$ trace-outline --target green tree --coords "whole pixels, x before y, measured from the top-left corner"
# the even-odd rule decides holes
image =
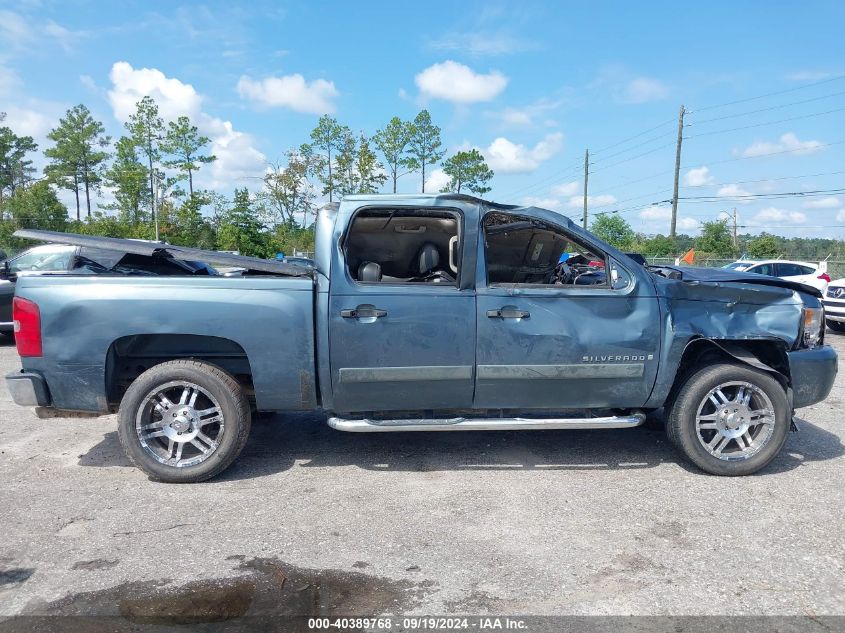
[[[80,206],[79,193],[80,185],[84,188],[87,212],[87,216],[91,218],[91,189],[98,186],[102,178],[102,168],[109,154],[105,150],[110,142],[102,123],[94,119],[87,107],[81,104],[68,110],[57,126],[47,135],[56,145],[43,152],[52,161],[45,169],[48,178],[61,187],[75,192],[77,221],[80,217]]]
[[[643,255],[649,257],[667,257],[676,254],[677,248],[675,241],[670,237],[659,234],[649,238],[642,238],[639,245],[639,252]]]
[[[732,235],[726,220],[715,220],[717,221],[703,222],[701,228],[701,234],[695,241],[695,248],[707,254],[717,257],[731,257],[734,253],[734,249],[732,239]]]
[[[216,160],[216,156],[210,154],[204,156],[203,151],[210,141],[208,137],[200,135],[197,127],[193,125],[187,116],[180,116],[176,122],[169,122],[164,140],[162,144],[162,150],[173,157],[164,162],[166,166],[175,168],[186,174],[189,186],[189,196],[193,197],[193,175],[202,165],[211,163]]]
[[[315,196],[313,188],[308,180],[308,176],[312,171],[313,156],[296,150],[289,150],[287,154],[287,164],[284,168],[279,165],[271,165],[264,177],[264,189],[259,196],[272,226],[286,223],[295,225],[297,216],[301,214],[303,226],[307,226],[307,215],[312,212],[313,201]]]
[[[13,195],[18,188],[28,183],[35,170],[31,160],[27,158],[28,154],[37,150],[38,146],[30,136],[18,136],[8,127],[0,125],[0,201],[2,201],[4,194]],[[0,122],[5,118],[5,113],[1,113]]]
[[[757,259],[769,259],[777,257],[781,249],[778,237],[768,233],[763,233],[747,241],[747,253],[750,258]]]
[[[355,169],[357,181],[357,193],[366,194],[377,193],[388,177],[381,162],[371,148],[369,139],[362,133],[358,140]]]
[[[139,161],[138,149],[133,139],[129,137],[120,137],[115,146],[115,156],[111,167],[105,171],[104,182],[113,192],[115,202],[105,207],[117,210],[122,221],[130,225],[136,225],[148,219],[143,209],[149,202],[150,191],[147,187],[148,171],[147,167]]]
[[[251,199],[248,190],[244,189],[235,190],[232,206],[226,209],[218,221],[217,240],[219,249],[237,251],[243,255],[262,257],[268,255],[267,235]]]
[[[411,171],[421,170],[422,178],[422,192],[425,193],[425,183],[426,165],[432,165],[438,163],[446,153],[441,148],[440,128],[433,124],[429,112],[424,108],[415,118],[411,128],[411,136],[408,147],[409,157],[407,164]]]
[[[494,173],[489,167],[481,153],[476,148],[468,151],[459,151],[443,163],[443,170],[451,179],[444,191],[453,191],[459,193],[463,187],[471,192],[481,196],[492,189],[488,184],[493,177]]]
[[[621,250],[627,250],[631,248],[635,238],[635,233],[627,221],[622,217],[616,214],[603,214],[597,216],[593,221],[590,227],[590,231],[609,244]]]
[[[201,213],[201,207],[208,202],[208,198],[198,194],[189,196],[181,205],[174,208],[169,218],[169,222],[165,232],[169,243],[185,246],[207,249],[215,249],[216,237],[213,226]]]
[[[125,125],[130,134],[135,146],[147,160],[149,184],[149,198],[152,214],[152,219],[155,223],[155,194],[154,179],[159,174],[157,166],[161,157],[161,145],[163,137],[164,127],[163,119],[159,115],[158,106],[150,96],[144,96],[136,105],[136,112],[131,115]]]
[[[413,164],[414,158],[408,157],[406,153],[413,131],[413,123],[405,122],[398,117],[393,117],[384,128],[376,133],[373,138],[373,142],[384,157],[389,176],[392,181],[393,194],[397,192],[397,184],[398,178],[408,173]]]
[[[336,119],[328,115],[323,115],[319,120],[317,126],[309,133],[312,141],[310,153],[315,156],[314,171],[324,186],[321,193],[329,195],[329,202],[333,201],[334,188],[336,179],[333,174],[333,155],[341,149],[347,138],[351,133],[347,126],[339,124]],[[322,153],[312,151],[321,149]]]
[[[47,181],[41,180],[27,187],[18,187],[7,202],[9,212],[16,228],[35,228],[44,230],[63,231],[67,224],[67,209],[59,200]]]

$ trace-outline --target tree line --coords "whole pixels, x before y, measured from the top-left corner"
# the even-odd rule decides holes
[[[32,160],[39,147],[31,136],[19,136],[3,123],[6,114],[0,112],[0,246],[18,247],[11,235],[17,228],[37,228],[107,236],[152,239],[158,234],[169,243],[270,257],[280,252],[313,251],[313,220],[319,196],[334,201],[344,195],[377,193],[386,186],[395,193],[400,177],[419,173],[422,192],[437,164],[450,179],[442,191],[488,193],[494,173],[477,149],[459,151],[446,159],[440,131],[425,108],[411,121],[394,117],[370,138],[327,115],[321,116],[306,142],[286,151],[284,163],[268,164],[259,192],[236,188],[231,197],[195,187],[196,173],[218,159],[209,149],[211,142],[186,115],[165,122],[153,97],[144,96],[124,125],[125,133],[114,142],[84,104],[73,106],[47,135],[52,144],[43,151],[47,164],[39,176]],[[56,193],[59,188],[73,193],[75,219]],[[108,202],[100,201],[104,189],[109,190]]]
[[[712,259],[733,259],[743,256],[750,259],[771,259],[778,258],[817,261],[827,258],[837,261],[845,260],[845,242],[836,239],[799,237],[788,238],[764,232],[758,235],[743,234],[737,235],[735,240],[727,220],[717,220],[701,223],[700,235],[694,237],[683,234],[677,235],[675,239],[661,234],[649,236],[635,231],[623,217],[613,214],[596,215],[589,229],[605,241],[625,252],[636,252],[648,257],[664,258],[677,256],[694,248],[696,252],[696,260]]]

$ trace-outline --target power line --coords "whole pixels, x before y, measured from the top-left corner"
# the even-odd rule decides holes
[[[684,188],[719,187],[735,184],[749,184],[771,182],[786,180],[834,175],[845,174],[845,170],[840,171],[828,172],[790,176],[751,180],[740,180],[729,183],[707,183],[699,185],[683,185]]]
[[[770,111],[786,107],[808,103],[836,96],[845,95],[845,91],[841,91],[812,98],[758,109],[744,112],[716,117],[700,121],[694,121],[686,125],[689,127],[727,119],[740,117],[758,113]]]
[[[631,140],[633,140],[660,128],[666,125],[674,122],[674,118],[663,122],[655,126],[644,131],[627,138],[595,151],[594,153],[598,154],[623,144]]]
[[[731,132],[777,124],[797,120],[821,116],[838,112],[845,111],[845,107],[826,111],[796,116],[778,120],[758,123],[732,128],[704,132],[686,137],[691,139],[706,136]]]
[[[820,85],[829,83],[840,80],[845,79],[845,75],[840,75],[834,77],[810,83],[784,90],[772,92],[746,98],[703,107],[691,110],[691,113],[696,113],[743,103],[777,95],[790,93]]]
[[[714,165],[759,158],[777,155],[801,152],[807,153],[827,147],[838,145],[845,143],[845,140],[844,140],[834,142],[816,145],[809,147],[796,148],[771,152],[749,156],[745,156],[717,161],[708,161],[707,165]],[[685,164],[682,168],[687,168],[691,166]]]

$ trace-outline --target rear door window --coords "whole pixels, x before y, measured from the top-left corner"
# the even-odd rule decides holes
[[[789,263],[778,263],[778,276],[783,277],[791,277],[800,276],[804,274],[801,267],[795,264]]]

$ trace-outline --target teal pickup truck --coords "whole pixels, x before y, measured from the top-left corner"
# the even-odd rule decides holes
[[[733,271],[648,266],[612,247],[559,214],[539,208],[504,205],[457,194],[350,196],[321,210],[316,221],[316,251],[313,268],[165,245],[33,231],[18,232],[21,237],[93,248],[121,250],[154,260],[208,261],[243,269],[240,275],[133,276],[126,274],[26,276],[18,279],[13,315],[22,368],[5,379],[16,403],[36,407],[41,416],[118,413],[118,433],[128,457],[153,478],[170,482],[195,482],[215,476],[234,461],[247,439],[252,411],[323,411],[333,429],[356,432],[565,429],[616,429],[640,426],[649,412],[664,408],[668,437],[686,458],[709,474],[744,475],[766,466],[784,446],[795,408],[817,403],[829,395],[837,369],[837,354],[824,343],[824,316],[819,290],[789,281]]]

